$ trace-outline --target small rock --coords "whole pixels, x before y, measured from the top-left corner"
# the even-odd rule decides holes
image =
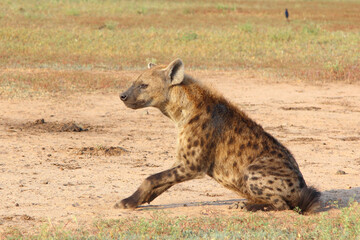
[[[89,129],[83,128],[74,123],[67,123],[69,124],[65,124],[61,127],[60,131],[63,132],[79,132],[86,131]]]
[[[11,221],[12,221],[14,217],[12,216],[6,216],[2,218],[4,219],[2,220]]]
[[[47,154],[48,158],[49,157],[53,156],[51,154]]]
[[[17,207],[19,207],[19,204],[17,203],[14,205]]]
[[[36,124],[44,124],[45,123],[44,119],[38,119],[33,123]]]
[[[346,173],[346,172],[342,170],[338,170],[336,173],[336,175],[345,175]]]
[[[70,182],[63,184],[63,186],[74,186],[74,184]]]
[[[28,220],[26,221],[32,220],[36,220],[34,218],[28,215],[25,214],[21,216],[22,221],[23,220]]]

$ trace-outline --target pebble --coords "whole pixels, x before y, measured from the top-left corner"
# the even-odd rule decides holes
[[[338,170],[336,173],[336,175],[345,175],[346,173],[346,172],[342,170]]]

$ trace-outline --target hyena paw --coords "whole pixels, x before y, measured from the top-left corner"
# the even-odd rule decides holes
[[[230,205],[229,208],[230,209],[246,209],[246,203],[243,201],[239,202],[236,202]]]
[[[124,199],[114,205],[114,208],[121,209],[135,209],[138,205],[136,201],[135,201],[130,197],[125,199]]]

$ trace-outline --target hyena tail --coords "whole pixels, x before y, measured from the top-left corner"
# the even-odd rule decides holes
[[[320,206],[320,198],[321,194],[316,188],[312,187],[304,187],[301,191],[299,199],[298,206],[299,213],[303,214],[304,213],[311,213],[316,212],[316,211]]]

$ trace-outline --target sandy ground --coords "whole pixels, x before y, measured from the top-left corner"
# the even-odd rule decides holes
[[[146,176],[169,168],[174,161],[176,138],[176,130],[174,124],[156,109],[142,109],[134,111],[125,107],[120,101],[117,93],[93,93],[33,100],[16,100],[0,99],[0,233],[10,227],[17,227],[26,231],[32,227],[46,223],[70,225],[74,223],[86,226],[99,219],[150,215],[153,209],[161,209],[169,214],[190,216],[228,214],[239,210],[229,210],[228,205],[241,198],[234,193],[224,188],[208,177],[178,184],[146,206],[142,207],[135,211],[113,209],[113,204],[134,192]],[[324,84],[294,83],[281,83],[274,81],[264,81],[241,72],[211,72],[203,71],[190,73],[221,92],[283,143],[292,151],[298,162],[307,184],[317,187],[322,193],[322,211],[328,211],[328,201],[339,201],[344,207],[352,196],[356,201],[360,201],[360,84],[349,85],[337,83]],[[73,123],[88,131],[72,132],[71,125],[67,123]],[[135,74],[124,72],[118,74],[127,77]],[[35,121],[43,118],[45,123]]]

